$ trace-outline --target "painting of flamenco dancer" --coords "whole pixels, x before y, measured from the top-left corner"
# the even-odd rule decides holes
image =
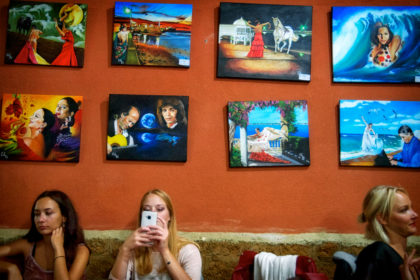
[[[416,101],[390,101],[356,100],[341,100],[339,105],[340,111],[340,164],[344,166],[381,166],[411,168],[420,168],[420,102]]]
[[[0,142],[0,160],[42,161],[73,162],[79,162],[80,141],[81,137],[82,105],[83,98],[78,96],[38,95],[22,94],[3,94],[1,113]]]
[[[311,69],[312,10],[312,6],[269,5],[263,4],[220,3],[220,9],[218,43],[219,47],[217,77],[226,77],[304,81],[310,81]]]
[[[251,101],[229,102],[228,107],[229,144],[230,162],[230,167],[285,166],[306,166],[310,164],[309,141],[309,132],[307,102],[304,100],[295,100],[291,101]]]
[[[34,2],[20,1],[10,1],[7,36],[5,59],[5,63],[12,64],[46,65],[59,66],[82,67],[84,62],[85,35],[87,12],[87,4],[67,3]]]
[[[107,159],[112,160],[135,160],[158,161],[174,161],[185,162],[187,159],[187,137],[188,115],[188,96],[134,95],[111,94],[109,98],[109,113],[107,137]]]
[[[172,4],[150,3],[122,2],[115,2],[113,33],[112,54],[111,64],[116,65],[134,65],[157,66],[190,67],[190,49],[192,17],[192,4]]]
[[[420,32],[420,6],[376,7],[367,7],[333,7],[332,14],[333,82],[361,82],[384,83],[420,83],[420,60]]]

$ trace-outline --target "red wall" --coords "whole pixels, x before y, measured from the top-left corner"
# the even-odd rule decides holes
[[[87,35],[84,68],[78,69],[8,65],[0,64],[0,93],[84,95],[81,155],[80,162],[76,164],[66,163],[0,162],[0,228],[28,228],[30,207],[37,194],[46,189],[57,188],[69,194],[75,203],[85,229],[126,229],[134,227],[140,198],[146,190],[157,187],[165,189],[172,197],[176,206],[180,229],[186,231],[271,232],[314,232],[321,231],[347,233],[362,232],[362,226],[355,221],[363,198],[368,189],[377,184],[401,185],[408,189],[414,204],[420,212],[419,170],[351,167],[339,167],[338,112],[337,106],[340,99],[420,100],[419,84],[404,85],[394,84],[333,84],[331,77],[331,6],[367,5],[365,0],[347,0],[241,1],[251,3],[313,5],[312,75],[310,83],[278,81],[226,79],[216,78],[218,0],[182,1],[193,4],[193,19],[191,57],[191,67],[187,69],[148,67],[118,67],[110,65],[112,20],[114,0],[84,0],[88,5]],[[228,101],[307,99],[309,109],[311,166],[305,167],[230,169],[228,164],[227,126],[226,107]],[[188,95],[190,99],[189,120],[188,159],[186,163],[110,161],[105,160],[108,99],[109,93]],[[8,4],[8,0],[0,0],[0,57],[4,57]],[[419,1],[371,0],[368,5],[419,5]],[[167,0],[162,2],[179,2]]]

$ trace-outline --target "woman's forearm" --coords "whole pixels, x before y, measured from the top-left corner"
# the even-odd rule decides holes
[[[162,251],[161,254],[165,265],[172,279],[177,280],[191,280],[190,276],[189,276],[181,266],[178,261],[173,255],[170,251],[169,249]]]
[[[128,263],[132,255],[133,254],[131,250],[127,248],[124,245],[119,248],[119,252],[110,273],[112,277],[109,278],[112,279],[116,279],[121,280],[126,278]]]
[[[70,279],[66,264],[66,258],[63,252],[63,255],[55,255],[54,262],[54,279],[57,280],[68,280]]]

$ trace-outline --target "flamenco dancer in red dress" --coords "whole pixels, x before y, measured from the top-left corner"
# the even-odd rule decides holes
[[[269,22],[268,22],[261,24],[257,19],[257,23],[255,26],[250,24],[250,21],[248,21],[248,26],[249,26],[254,29],[254,33],[255,33],[253,41],[251,44],[251,47],[249,52],[247,55],[247,57],[255,58],[259,58],[263,57],[264,47],[264,42],[262,36],[262,30],[265,25],[267,25],[271,26]]]
[[[78,66],[77,61],[77,60],[74,49],[74,38],[72,32],[65,27],[65,25],[64,21],[57,22],[57,20],[55,20],[56,22],[55,26],[61,37],[65,42],[60,53],[51,64],[52,65],[69,66]]]

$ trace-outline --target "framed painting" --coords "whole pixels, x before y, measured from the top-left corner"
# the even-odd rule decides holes
[[[310,164],[309,141],[309,132],[307,102],[304,100],[290,100],[286,101],[251,101],[229,102],[228,107],[229,150],[230,156],[230,167],[285,166],[306,166]]]
[[[310,81],[311,71],[312,6],[271,5],[263,4],[220,3],[220,8],[218,42],[218,58],[217,77],[226,77],[282,80],[305,81]]]
[[[404,6],[390,7],[383,6],[379,7],[332,7],[332,42],[333,82],[408,83],[420,83],[420,34],[420,6]]]
[[[134,65],[157,66],[190,67],[190,50],[192,18],[192,4],[186,4],[139,3],[136,2],[115,2],[113,30],[112,58],[110,62],[114,65]]]
[[[340,124],[340,164],[344,166],[390,166],[409,168],[420,167],[420,101],[387,101],[365,100],[340,100],[339,106]]]
[[[17,1],[10,1],[7,31],[5,58],[5,64],[12,64],[49,65],[56,66],[83,67],[86,31],[87,9],[87,4],[65,3],[39,2]]]
[[[134,95],[110,94],[109,99],[109,113],[107,137],[107,159],[114,160],[135,160],[158,161],[176,161],[185,162],[187,159],[187,137],[188,115],[188,96]]]
[[[82,106],[83,96],[47,95],[14,94],[3,94],[1,113],[0,142],[0,160],[39,161],[74,162],[79,162],[81,134],[82,114]]]

